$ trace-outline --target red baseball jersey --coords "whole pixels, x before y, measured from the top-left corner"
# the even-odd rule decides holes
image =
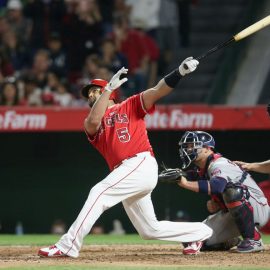
[[[150,151],[153,155],[153,151],[148,138],[144,117],[148,113],[154,111],[154,106],[148,111],[144,108],[143,99],[143,93],[140,93],[129,98],[119,104],[115,104],[107,109],[101,121],[100,127],[97,133],[93,136],[87,135],[90,142],[102,155],[108,163],[110,170],[112,170],[124,160],[141,152]]]

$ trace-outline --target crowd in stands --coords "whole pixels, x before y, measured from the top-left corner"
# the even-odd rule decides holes
[[[86,102],[80,96],[80,88],[94,78],[99,78],[109,80],[114,73],[123,66],[129,68],[128,81],[118,92],[119,101],[151,86],[157,81],[158,77],[163,75],[171,62],[180,46],[187,47],[189,42],[187,32],[189,24],[188,18],[184,18],[186,23],[185,27],[179,25],[179,21],[183,20],[183,15],[180,19],[179,14],[188,14],[188,8],[190,0],[1,0],[0,5],[0,105],[41,106],[55,105],[64,106],[87,106]]]

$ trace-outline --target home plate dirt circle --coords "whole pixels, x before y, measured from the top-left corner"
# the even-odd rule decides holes
[[[0,269],[11,267],[26,266],[67,265],[81,265],[102,266],[107,265],[114,266],[171,266],[216,267],[237,266],[247,268],[252,266],[270,268],[270,246],[266,244],[266,250],[263,252],[255,253],[241,254],[234,252],[202,252],[198,255],[194,256],[186,256],[182,254],[182,247],[176,244],[170,245],[162,245],[155,244],[151,245],[85,245],[81,251],[79,258],[74,259],[69,257],[63,258],[41,258],[36,254],[40,246],[0,246]]]

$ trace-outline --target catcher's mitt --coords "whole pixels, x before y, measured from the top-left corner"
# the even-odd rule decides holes
[[[176,183],[180,181],[182,176],[186,177],[187,176],[186,172],[185,172],[178,168],[173,169],[169,168],[167,168],[160,172],[158,176],[158,180],[161,182],[168,183]]]

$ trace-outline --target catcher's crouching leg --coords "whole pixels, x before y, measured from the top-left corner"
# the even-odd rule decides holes
[[[205,241],[201,249],[201,251],[227,251],[234,247],[238,245],[241,241],[239,237],[235,237],[233,238],[228,240],[222,243],[215,244],[209,245]]]
[[[234,220],[241,235],[245,239],[254,239],[254,234],[255,226],[254,221],[253,208],[248,200],[249,194],[247,188],[241,185],[228,184],[226,188],[222,195],[225,203],[230,213]]]

